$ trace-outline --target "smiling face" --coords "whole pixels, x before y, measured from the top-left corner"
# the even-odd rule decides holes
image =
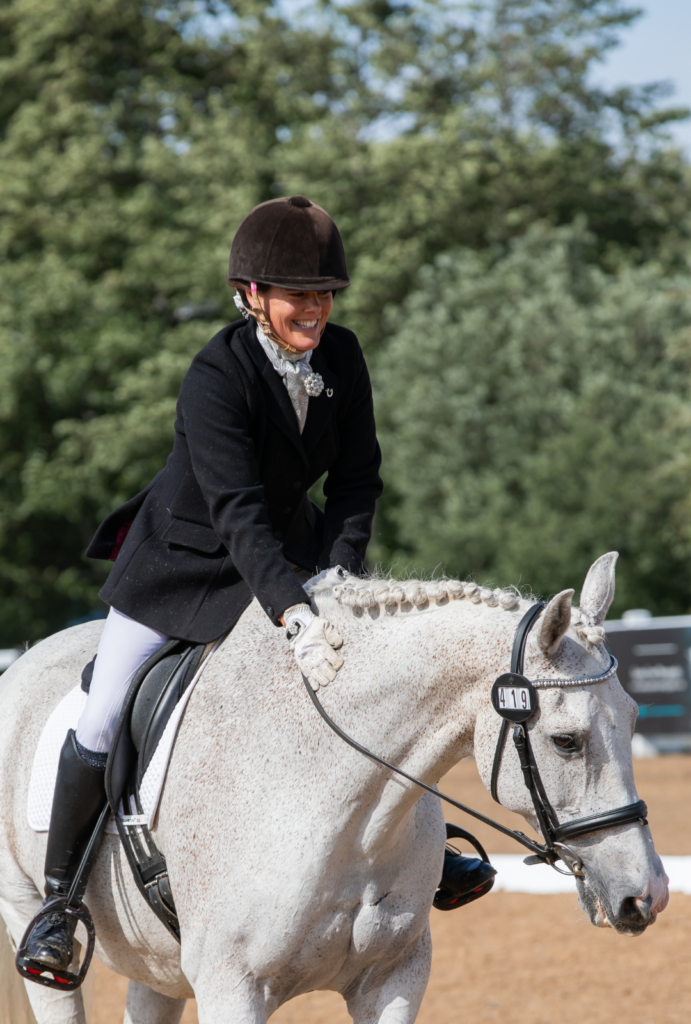
[[[262,306],[267,314],[274,332],[284,341],[294,349],[305,352],[317,347],[333,307],[333,292],[301,291],[292,291],[273,286],[261,295]]]

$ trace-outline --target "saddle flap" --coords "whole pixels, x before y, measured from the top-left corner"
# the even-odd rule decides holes
[[[168,722],[176,706],[195,675],[206,645],[200,644],[170,656],[156,665],[143,682],[135,699],[131,719],[131,734],[133,743],[138,754],[136,785],[140,786]]]
[[[138,669],[133,678],[124,701],[116,727],[105,771],[105,789],[113,814],[117,816],[119,804],[133,768],[136,764],[136,752],[131,738],[130,723],[132,707],[142,682],[146,677],[153,666],[179,648],[179,641],[174,639],[167,642]]]
[[[168,655],[153,666],[143,680],[134,700],[130,722],[130,732],[134,747],[138,753],[142,748],[144,739],[151,716],[155,711],[162,693],[168,687],[181,663],[183,656],[181,651],[177,650]]]

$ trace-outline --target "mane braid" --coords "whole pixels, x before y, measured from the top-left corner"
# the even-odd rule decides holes
[[[390,614],[394,614],[406,605],[420,609],[447,605],[451,601],[467,599],[475,605],[483,604],[491,608],[500,608],[507,611],[520,607],[521,598],[517,592],[500,588],[492,589],[469,582],[464,583],[453,579],[441,579],[429,581],[414,579],[403,581],[375,577],[367,579],[352,576],[333,586],[329,583],[324,586],[317,585],[313,593],[317,596],[332,596],[341,606],[349,608],[354,612],[367,610],[379,606],[385,607]]]
[[[347,574],[342,581],[334,583],[332,578],[322,579],[307,588],[311,597],[331,599],[358,618],[366,611],[380,608],[390,617],[402,611],[427,610],[443,607],[454,601],[466,600],[471,604],[508,611],[527,608],[538,599],[532,594],[521,596],[517,589],[487,588],[474,583],[445,578],[434,580],[407,579],[401,580],[375,575],[365,578]],[[571,609],[571,624],[579,640],[591,651],[605,642],[605,629],[591,620],[578,606]]]

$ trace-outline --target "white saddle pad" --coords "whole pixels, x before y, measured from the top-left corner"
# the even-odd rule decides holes
[[[69,729],[75,729],[87,699],[87,695],[79,685],[67,694],[50,715],[42,732],[34,757],[28,795],[28,821],[31,828],[38,832],[48,831],[50,821],[55,784],[60,753]],[[200,676],[218,645],[216,645],[197,670],[190,684],[174,709],[142,781],[140,795],[147,823],[153,822],[158,806],[168,765],[179,725],[187,703]],[[117,834],[117,827],[112,817],[105,831]]]

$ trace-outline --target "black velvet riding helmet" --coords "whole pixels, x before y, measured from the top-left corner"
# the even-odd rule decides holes
[[[228,279],[229,283],[252,282],[294,290],[334,291],[345,288],[350,284],[342,241],[336,225],[327,212],[300,195],[268,201],[254,208],[241,222],[233,239],[229,262]]]

